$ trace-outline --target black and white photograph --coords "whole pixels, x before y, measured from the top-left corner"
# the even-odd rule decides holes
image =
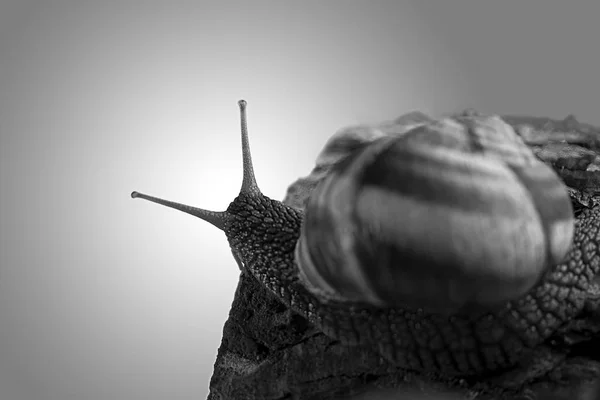
[[[600,400],[600,2],[592,0],[555,1],[531,0],[248,0],[0,0],[0,400]]]

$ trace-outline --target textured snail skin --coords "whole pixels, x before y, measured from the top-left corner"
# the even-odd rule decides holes
[[[361,344],[378,347],[382,356],[401,367],[447,375],[465,376],[494,371],[511,366],[520,360],[528,350],[543,342],[563,324],[578,313],[583,307],[585,290],[598,270],[600,259],[596,245],[600,240],[598,229],[600,211],[596,209],[582,213],[574,223],[573,245],[564,262],[555,265],[546,271],[536,285],[525,295],[506,304],[493,312],[485,312],[474,315],[447,316],[418,309],[380,308],[320,297],[309,290],[298,277],[300,271],[294,253],[300,234],[304,213],[258,193],[242,194],[229,205],[227,213],[234,216],[224,228],[230,244],[243,261],[244,267],[285,304],[317,326],[327,335],[349,345]]]
[[[597,245],[600,241],[600,209],[585,210],[576,218],[574,241],[565,262],[554,265],[525,297],[507,303],[501,310],[473,316],[446,316],[415,310],[381,309],[338,302],[322,302],[305,288],[298,278],[298,267],[294,260],[294,249],[300,234],[303,212],[260,194],[253,195],[241,194],[232,203],[226,211],[236,216],[227,223],[225,230],[229,243],[243,261],[244,268],[286,305],[320,328],[327,335],[349,345],[361,344],[378,347],[382,356],[395,364],[405,368],[448,375],[465,376],[494,371],[509,367],[519,361],[524,354],[548,338],[563,324],[579,313],[583,308],[586,289],[599,270],[600,258]]]

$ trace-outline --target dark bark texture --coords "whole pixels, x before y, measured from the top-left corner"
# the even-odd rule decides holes
[[[209,399],[347,399],[571,399],[597,399],[595,382],[600,376],[600,285],[590,285],[585,309],[513,368],[492,375],[453,379],[401,369],[385,362],[374,349],[343,346],[317,330],[305,319],[287,309],[274,295],[260,285],[254,277],[242,271],[228,320],[225,324],[210,386]],[[512,125],[539,158],[554,168],[568,186],[576,214],[582,209],[597,206],[600,189],[600,129],[578,122],[572,115],[560,121],[550,119],[519,116],[503,116],[504,120]],[[285,202],[301,208],[304,200],[301,194],[313,188],[316,182],[301,177],[288,191]],[[404,123],[429,118],[419,113],[410,113],[395,120]]]

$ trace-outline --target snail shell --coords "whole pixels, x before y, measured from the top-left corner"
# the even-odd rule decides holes
[[[374,135],[367,131],[364,141],[333,167],[310,195],[295,255],[302,281],[313,294],[325,299],[357,302],[383,307],[412,307],[447,314],[470,308],[492,308],[527,293],[549,267],[561,261],[570,247],[574,228],[573,211],[565,185],[551,168],[537,159],[511,127],[496,116],[487,117],[469,114],[423,124],[400,134]],[[335,148],[331,140],[326,147]],[[336,140],[344,141],[342,134]]]

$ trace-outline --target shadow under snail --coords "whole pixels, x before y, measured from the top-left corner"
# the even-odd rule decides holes
[[[600,217],[598,209],[586,210],[575,218],[565,185],[551,168],[536,158],[516,133],[498,117],[484,119],[471,116],[447,118],[418,125],[401,134],[373,137],[337,162],[313,190],[303,211],[262,195],[255,181],[246,126],[246,101],[239,100],[243,162],[243,183],[239,194],[224,212],[208,211],[132,191],[132,198],[141,198],[194,215],[224,231],[240,269],[254,277],[288,307],[310,321],[326,335],[346,345],[362,345],[377,348],[382,357],[399,367],[451,376],[464,376],[499,371],[515,364],[584,308],[585,292],[600,265],[597,248]]]

